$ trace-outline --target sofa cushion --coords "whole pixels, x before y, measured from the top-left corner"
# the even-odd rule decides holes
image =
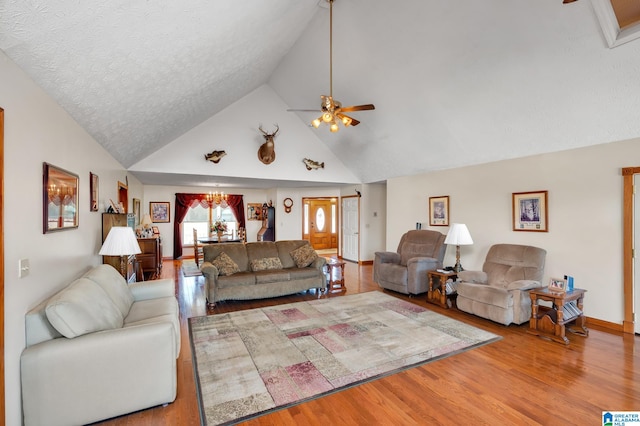
[[[282,263],[278,257],[271,257],[267,258],[264,258],[251,260],[250,264],[251,270],[255,272],[259,271],[270,270],[275,270],[282,269]]]
[[[291,255],[291,252],[300,247],[304,245],[309,245],[309,242],[305,240],[281,240],[276,242],[276,246],[278,251],[278,255],[285,269],[297,267],[294,260]]]
[[[278,251],[275,242],[269,241],[263,241],[259,242],[252,242],[245,245],[246,247],[249,262],[258,259],[278,257]]]
[[[221,288],[243,286],[255,285],[256,283],[255,273],[251,272],[242,272],[229,276],[222,276],[218,277],[218,286]]]
[[[207,244],[203,246],[204,257],[204,261],[212,263],[215,259],[218,256],[223,252],[231,258],[237,265],[241,273],[243,272],[249,271],[249,263],[246,246],[244,243],[225,243],[223,244]]]
[[[88,278],[80,278],[51,298],[47,304],[46,309],[47,318],[52,325],[59,333],[68,338],[74,338],[89,333],[123,327],[123,315],[107,294],[103,288]]]
[[[307,267],[305,268],[291,268],[286,270],[289,274],[291,280],[297,280],[317,277],[320,273],[318,269]]]
[[[236,273],[240,272],[238,265],[224,252],[222,252],[214,259],[212,263],[218,270],[220,275],[232,275]]]
[[[87,272],[83,277],[89,279],[99,285],[107,294],[112,301],[118,307],[124,318],[128,313],[134,301],[134,297],[131,290],[123,276],[112,266],[108,264],[101,264]]]
[[[256,284],[263,284],[279,282],[284,282],[289,281],[290,276],[289,271],[282,269],[278,270],[269,270],[259,271],[255,273],[255,279]]]
[[[314,260],[318,258],[318,255],[313,248],[309,245],[303,245],[290,253],[295,263],[298,268],[303,268],[309,266]]]

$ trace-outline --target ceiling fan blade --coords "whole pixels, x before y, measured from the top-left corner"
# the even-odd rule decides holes
[[[375,106],[372,104],[364,104],[364,105],[341,107],[340,110],[342,112],[349,112],[367,110],[374,110]]]

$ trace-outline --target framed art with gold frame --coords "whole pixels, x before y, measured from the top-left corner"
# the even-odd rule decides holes
[[[43,234],[57,231],[77,228],[79,224],[78,197],[79,177],[75,174],[45,162],[43,164]]]
[[[153,223],[170,223],[170,202],[150,202],[149,210],[151,217]]]
[[[262,208],[262,204],[260,203],[248,203],[247,206],[247,220],[263,220]]]
[[[437,197],[429,197],[429,226],[449,226],[449,196],[439,196]]]

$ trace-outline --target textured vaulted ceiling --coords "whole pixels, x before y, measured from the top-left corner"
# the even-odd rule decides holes
[[[324,144],[363,182],[374,182],[397,176],[640,137],[640,40],[609,49],[589,0],[563,5],[561,0],[336,0],[334,8],[334,97],[346,104],[375,103],[376,110],[352,114],[363,124],[331,134],[326,128],[308,129],[311,140]],[[266,83],[291,108],[316,108],[321,94],[328,94],[328,10],[322,0],[153,1],[131,0],[0,0],[0,48],[57,102],[125,167],[134,165],[217,114]],[[139,174],[180,185],[181,172],[159,178],[159,173]],[[299,112],[295,116],[306,124],[318,114]]]

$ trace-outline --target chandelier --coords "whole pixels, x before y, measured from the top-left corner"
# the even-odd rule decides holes
[[[208,192],[210,193],[206,195],[206,199],[207,201],[210,205],[219,205],[224,208],[228,207],[227,201],[228,199],[228,195],[223,192],[219,193],[216,190],[214,193]]]

